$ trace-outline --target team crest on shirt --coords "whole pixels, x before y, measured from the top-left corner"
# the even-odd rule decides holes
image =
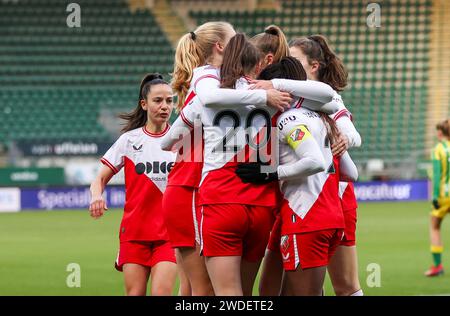
[[[311,136],[311,135],[308,129],[305,125],[299,125],[293,129],[290,133],[288,138],[287,139],[287,143],[295,150],[303,141]]]
[[[301,129],[296,129],[291,133],[290,137],[293,142],[300,141],[302,140],[305,134]]]

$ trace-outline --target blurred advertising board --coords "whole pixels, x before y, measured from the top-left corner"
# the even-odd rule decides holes
[[[64,168],[0,168],[0,187],[5,186],[14,187],[29,186],[52,185],[64,185],[65,181]]]
[[[21,193],[19,188],[0,188],[0,213],[5,212],[16,212],[20,210],[21,208],[21,203],[20,199]]]
[[[377,181],[371,182],[363,182],[355,183],[355,192],[358,202],[384,201],[413,201],[428,200],[430,197],[430,191],[429,180],[423,180],[388,181],[384,182]]]
[[[20,141],[16,143],[17,148],[26,156],[101,156],[108,150],[112,143],[108,142],[103,142],[75,141],[47,142],[40,142]]]
[[[41,189],[37,188],[23,188],[21,191],[21,196],[20,198],[22,210],[33,210],[40,209],[44,210],[65,209],[88,209],[91,197],[89,187],[84,186],[82,187],[61,187]],[[123,186],[108,186],[105,191],[105,196],[108,208],[122,208],[125,202],[125,191]]]

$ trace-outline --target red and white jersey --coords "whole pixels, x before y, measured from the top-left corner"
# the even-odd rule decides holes
[[[194,136],[194,130],[188,136],[191,140],[191,145],[189,148],[189,153],[184,152],[183,155],[178,155],[176,161],[175,165],[169,176],[169,180],[168,185],[175,186],[184,186],[198,188],[200,182],[203,163],[203,152],[202,143],[196,143]],[[219,69],[209,65],[198,67],[194,69],[190,87],[183,107],[190,103],[196,96],[196,89],[199,82],[206,79],[212,80],[212,84],[219,88],[220,83],[219,74]],[[184,116],[182,111],[179,116],[190,126],[192,125]]]
[[[339,188],[339,171],[338,160],[333,158],[327,133],[327,129],[319,114],[302,107],[289,110],[281,114],[277,121],[280,149],[280,165],[289,165],[295,163],[299,158],[294,149],[302,143],[307,137],[312,136],[318,143],[325,162],[326,170],[307,177],[296,178],[280,182],[281,191],[284,197],[282,211],[283,223],[282,234],[305,232],[344,227],[344,220],[338,192]]]
[[[349,147],[357,147],[361,146],[361,138],[359,134],[353,124],[353,118],[351,113],[345,106],[340,95],[336,93],[337,94],[333,97],[333,101],[338,105],[338,111],[334,114],[328,116],[335,121],[340,132],[347,136],[349,140]],[[339,185],[339,197],[340,195],[343,210],[356,209],[357,207],[357,202],[356,197],[354,191],[354,187],[352,183],[346,182],[341,181]]]
[[[238,163],[256,161],[256,150],[249,147],[249,142],[257,142],[268,135],[265,126],[272,128],[272,117],[276,111],[266,106],[240,105],[226,108],[220,107],[210,107],[206,105],[201,107],[201,121],[203,125],[204,153],[204,162],[201,182],[199,191],[201,204],[227,204],[232,203],[265,206],[271,207],[276,205],[279,197],[277,182],[265,185],[244,184],[235,172]],[[236,83],[236,90],[248,88],[249,84],[246,78],[241,78]],[[200,107],[191,106],[193,110]],[[271,147],[269,139],[267,146]]]
[[[124,167],[126,198],[120,230],[120,241],[138,240],[145,241],[168,240],[167,232],[165,227],[162,209],[162,199],[167,183],[167,177],[173,166],[175,157],[174,153],[161,150],[160,146],[161,136],[167,133],[169,126],[160,134],[149,133],[145,127],[132,130],[122,134],[100,161],[107,166],[115,173]]]
[[[341,201],[343,211],[348,210],[356,209],[358,206],[357,201],[354,190],[354,186],[353,183],[349,182],[345,182],[341,181],[339,184],[339,194]]]

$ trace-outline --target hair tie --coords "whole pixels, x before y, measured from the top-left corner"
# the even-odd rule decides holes
[[[264,33],[276,36],[278,36],[278,33],[276,29],[267,29],[263,31],[265,32]]]
[[[195,33],[191,31],[190,33],[191,37],[191,39],[195,41],[196,39],[196,34]]]

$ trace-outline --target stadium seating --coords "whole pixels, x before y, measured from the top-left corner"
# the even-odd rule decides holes
[[[342,94],[345,102],[354,114],[355,123],[362,135],[364,145],[362,149],[353,151],[353,156],[360,162],[376,157],[385,159],[391,162],[413,160],[426,155],[424,144],[426,119],[430,21],[432,1],[428,0],[377,1],[381,6],[381,28],[369,28],[365,22],[369,13],[366,8],[368,1],[356,1],[306,0],[299,1],[289,0],[283,1],[281,10],[242,12],[204,11],[190,12],[190,16],[199,24],[211,20],[225,20],[230,22],[239,30],[251,35],[262,32],[265,26],[275,24],[281,26],[289,39],[296,37],[319,33],[327,36],[347,66],[350,76],[350,85]]]
[[[150,11],[130,11],[125,0],[76,1],[82,7],[81,28],[70,28],[66,25],[68,1],[52,0],[0,1],[0,143],[25,138],[40,140],[68,138],[73,139],[106,140],[112,138],[98,120],[102,109],[128,109],[135,106],[138,84],[143,74],[154,70],[167,76],[172,71],[173,49]],[[427,156],[424,145],[428,85],[431,0],[388,0],[377,1],[381,6],[381,28],[371,28],[366,25],[367,1],[287,0],[281,2],[281,10],[229,11],[192,11],[189,16],[199,24],[211,20],[228,20],[239,30],[251,35],[261,32],[265,26],[274,23],[281,26],[289,38],[318,33],[326,35],[346,64],[350,75],[349,86],[343,94],[344,101],[354,114],[355,124],[362,134],[364,146],[352,154],[360,163],[372,158],[382,158],[389,161],[408,161]]]
[[[136,105],[140,80],[146,72],[160,72],[167,77],[173,66],[173,50],[170,44],[156,23],[153,15],[148,10],[131,13],[125,0],[79,0],[75,2],[81,6],[81,28],[69,28],[66,23],[67,16],[66,7],[72,1],[50,0],[0,1],[0,143],[24,139],[37,141],[72,140],[109,141],[112,137],[98,121],[101,109],[111,109],[115,112],[130,109]]]

